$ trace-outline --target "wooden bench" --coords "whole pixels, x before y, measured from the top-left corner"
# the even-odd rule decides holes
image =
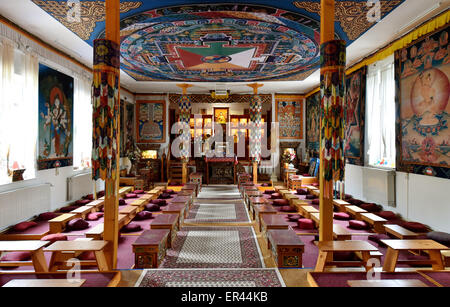
[[[254,205],[256,206],[252,206],[251,218],[252,216],[253,220],[255,220],[257,225],[260,225],[261,215],[266,214],[277,214],[278,211],[272,206],[270,205]]]
[[[48,268],[45,257],[43,251],[44,247],[49,244],[49,241],[27,240],[23,240],[19,241],[0,241],[0,252],[31,252],[31,261],[17,261],[19,262],[8,261],[0,262],[0,266],[33,266],[36,273],[37,272],[48,272]]]
[[[279,190],[278,194],[279,192],[284,199],[286,195],[291,194],[292,194],[289,190],[285,189],[281,189],[283,190]]]
[[[310,218],[314,223],[317,229],[318,227],[319,229],[320,223],[320,213],[318,212],[313,212],[309,214],[310,216]]]
[[[376,215],[372,213],[360,213],[360,216],[362,220],[367,222],[372,225],[373,229],[378,233],[385,233],[385,230],[384,225],[387,221],[387,220]]]
[[[408,239],[413,239],[418,238],[419,234],[413,232],[399,225],[390,224],[388,225],[384,225],[385,232],[390,234],[396,237],[396,238],[405,240]]]
[[[103,238],[104,228],[104,224],[103,223],[99,224],[98,224],[84,233],[87,238],[91,238],[94,240],[102,240]]]
[[[304,217],[308,219],[312,218],[311,217],[311,213],[319,213],[319,210],[312,206],[301,206],[299,209],[300,214]]]
[[[279,268],[291,268],[295,267],[300,268],[302,267],[302,255],[304,251],[304,244],[301,240],[291,228],[287,229],[271,229],[267,231],[267,236],[268,248],[272,253],[273,257]]]
[[[168,241],[168,247],[170,248],[175,240],[178,229],[177,225],[178,225],[179,218],[178,214],[160,214],[155,217],[155,218],[151,224],[150,223],[150,228],[153,229],[166,229],[170,230],[170,233]]]
[[[65,213],[53,219],[49,220],[49,233],[53,234],[56,233],[60,233],[64,231],[67,224],[70,220],[77,218],[76,214],[69,213]]]
[[[152,229],[144,231],[132,245],[133,251],[135,255],[135,264],[133,269],[138,269],[157,268],[165,257],[168,244],[168,240],[170,235],[170,229]]]
[[[136,206],[129,205],[121,208],[119,208],[119,214],[123,214],[128,216],[128,218],[130,221],[135,217],[139,210],[137,209],[140,209]]]
[[[320,190],[318,189],[314,190],[313,190],[309,193],[315,196],[320,197]]]
[[[141,199],[136,200],[129,204],[131,206],[137,206],[139,208],[143,208],[147,203],[148,205],[149,200],[144,198],[139,198]],[[140,210],[138,209],[138,211],[142,211]]]
[[[315,190],[317,190],[320,188],[313,186],[308,186],[308,185],[304,187],[307,189],[308,193],[310,193]]]
[[[293,199],[292,202],[291,206],[296,208],[298,212],[299,210],[300,212],[300,207],[305,206],[310,206],[310,203],[306,202],[305,200],[297,199]]]
[[[274,214],[262,214],[260,218],[260,233],[265,234],[266,231],[270,229],[288,229],[289,227],[285,219],[282,215]]]
[[[361,208],[357,206],[352,205],[350,206],[346,206],[345,208],[347,213],[348,213],[354,217],[355,218],[360,220],[361,219],[360,214],[363,213],[369,213],[366,210],[362,209]]]
[[[70,213],[76,215],[76,218],[80,218],[85,219],[88,214],[94,212],[95,212],[95,207],[91,206],[82,206],[76,209],[71,211]]]
[[[133,191],[133,187],[129,186],[125,187],[120,188],[118,193],[120,197],[124,197],[122,196]]]
[[[333,224],[333,235],[334,239],[338,241],[342,241],[351,240],[352,233],[346,229],[346,228],[341,225],[337,224]]]
[[[94,211],[99,211],[100,209],[104,204],[104,199],[97,199],[99,200],[95,200],[85,205],[85,206],[89,206],[94,208]]]
[[[339,212],[346,212],[346,206],[350,206],[351,204],[343,200],[338,199],[334,199],[333,201],[333,205],[337,208]]]
[[[292,202],[295,200],[299,200],[297,199],[299,198],[291,193],[287,194],[285,194],[284,197],[284,199],[288,200],[290,205],[292,206]]]

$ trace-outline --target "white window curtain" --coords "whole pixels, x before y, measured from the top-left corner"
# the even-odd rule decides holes
[[[92,112],[91,87],[91,81],[83,77],[75,78],[74,105],[74,169],[77,170],[89,169],[91,166],[92,138]]]
[[[11,173],[7,170],[21,169],[25,169],[23,176],[25,180],[35,178],[36,170],[36,148],[38,120],[38,61],[36,56],[16,49],[11,42],[3,40],[1,53],[2,57],[0,91],[0,184],[6,184],[11,182]]]
[[[395,72],[394,57],[392,56],[369,66],[367,80],[366,124],[366,138],[367,142],[366,146],[367,150],[366,163],[371,166],[393,168],[395,168],[395,157],[396,153],[395,144]]]

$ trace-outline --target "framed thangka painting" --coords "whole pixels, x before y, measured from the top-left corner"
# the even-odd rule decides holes
[[[450,135],[449,122],[450,106],[449,102],[450,90],[450,65],[449,26],[428,35],[405,48],[396,52],[396,56],[397,110],[397,169],[401,171],[445,178],[450,178]]]
[[[275,103],[276,121],[279,125],[279,139],[294,139],[298,140],[303,139],[303,106],[304,96],[294,96],[277,95],[275,98]]]
[[[346,102],[344,116],[345,114],[345,139],[344,154],[347,162],[356,165],[364,165],[364,157],[365,113],[366,81],[366,75],[367,71],[366,66],[354,72],[346,77]]]
[[[136,101],[136,123],[137,143],[165,143],[166,127],[166,101]]]
[[[124,151],[126,156],[127,152],[133,148],[135,142],[134,139],[134,132],[135,112],[135,108],[134,104],[129,102],[125,102],[125,117],[124,130],[125,134],[124,143]]]
[[[312,155],[311,157],[319,157],[320,141],[320,99],[320,91],[306,98],[306,148],[308,152]]]
[[[38,122],[39,126],[38,151],[38,157],[37,162],[39,171],[52,168],[64,167],[73,165],[73,110],[74,88],[74,79],[47,66],[39,64],[39,81],[38,90],[39,100],[38,104],[39,112],[39,118]]]

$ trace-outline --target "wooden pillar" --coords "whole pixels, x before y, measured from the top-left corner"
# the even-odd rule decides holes
[[[189,157],[183,157],[182,162],[182,184],[186,184],[187,182],[187,172],[188,174],[187,165],[188,165]],[[176,85],[182,89],[182,95],[185,96],[187,95],[187,89],[193,86],[194,85],[184,84],[178,84]],[[189,126],[189,119],[187,123]]]
[[[257,161],[253,161],[253,183],[256,184],[258,183],[258,163]],[[250,84],[247,85],[253,89],[253,93],[255,96],[258,95],[258,89],[263,86],[263,84],[256,83]]]
[[[323,172],[323,162],[324,160],[322,148],[322,141],[320,141],[320,175],[319,179],[320,183],[320,208],[319,241],[333,241],[333,187],[332,182],[324,181]],[[335,4],[335,0],[321,0],[321,43],[322,44],[334,39]],[[322,140],[322,135],[320,135],[320,140]]]
[[[110,269],[116,269],[117,265],[117,255],[119,230],[118,223],[118,204],[119,176],[120,166],[117,162],[117,166],[115,179],[105,179],[104,224],[104,240],[109,242],[105,250],[105,256]],[[105,38],[114,42],[120,45],[120,0],[106,0],[106,11]],[[116,119],[119,124],[117,132],[117,140],[120,140],[120,127],[119,114],[117,119]],[[120,102],[120,77],[119,79],[119,104]],[[119,161],[119,155],[117,155],[117,161]]]

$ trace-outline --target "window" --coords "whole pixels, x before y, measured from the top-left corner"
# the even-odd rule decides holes
[[[81,170],[91,168],[92,138],[92,115],[91,86],[91,81],[84,78],[75,78],[74,103],[74,170]]]
[[[395,168],[395,157],[396,153],[395,146],[395,90],[394,57],[390,56],[384,60],[378,62],[368,67],[367,86],[366,119],[366,136],[367,143],[366,145],[367,151],[366,161],[369,166]]]
[[[3,41],[1,49],[1,67],[0,72],[1,76],[0,87],[0,184],[6,184],[12,181],[12,170],[25,169],[23,176],[24,179],[30,179],[35,178],[36,168],[36,148],[38,117],[38,60],[34,55],[26,54],[21,51],[16,49],[9,41]]]

